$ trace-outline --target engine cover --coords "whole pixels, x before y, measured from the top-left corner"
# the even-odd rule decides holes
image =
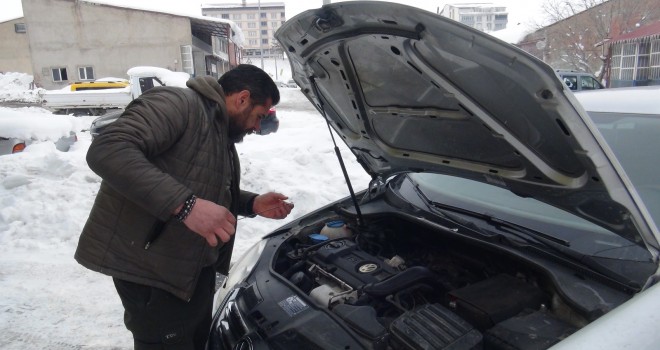
[[[398,271],[385,263],[385,262],[361,250],[357,244],[349,240],[338,240],[329,242],[325,245],[319,248],[310,260],[317,264],[321,268],[337,277],[352,287],[357,289],[366,284],[379,282],[388,278],[398,273]]]

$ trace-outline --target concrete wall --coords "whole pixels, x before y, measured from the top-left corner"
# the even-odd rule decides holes
[[[28,28],[32,61],[32,68],[37,86],[49,89],[57,89],[79,79],[78,67],[90,66],[94,68],[95,78],[112,77],[125,78],[127,69],[136,66],[155,66],[181,72],[180,45],[191,45],[192,38],[190,20],[186,17],[165,14],[69,0],[22,0],[24,14]],[[52,81],[51,68],[66,67],[69,81],[56,83]]]
[[[0,72],[18,72],[33,75],[30,53],[28,35],[27,33],[15,33],[15,24],[20,23],[25,23],[25,18],[20,18],[0,23]]]

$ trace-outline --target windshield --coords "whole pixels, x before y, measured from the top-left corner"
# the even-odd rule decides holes
[[[531,198],[523,198],[505,189],[483,183],[461,178],[444,175],[427,173],[419,173],[408,175],[416,187],[429,202],[442,204],[442,210],[451,212],[451,207],[461,209],[460,216],[468,212],[485,215],[528,228],[567,243],[571,250],[590,256],[618,260],[624,260],[646,262],[651,261],[651,255],[647,250],[615,234],[604,228],[572,214]]]
[[[660,222],[660,183],[659,179],[660,167],[660,115],[592,112],[588,112],[591,118],[596,124],[610,147],[621,164],[650,213],[658,227]]]

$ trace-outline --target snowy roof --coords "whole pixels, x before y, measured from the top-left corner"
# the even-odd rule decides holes
[[[282,2],[262,2],[260,3],[216,3],[202,4],[202,9],[224,9],[249,8],[253,8],[262,7],[260,8],[269,7],[284,7],[286,3]]]
[[[510,44],[517,44],[521,42],[530,31],[530,29],[528,29],[523,26],[519,25],[509,27],[500,30],[487,32],[489,34],[497,38]]]
[[[15,15],[9,18],[3,19],[5,18],[0,19],[0,23],[3,23],[19,19],[23,18],[23,16],[21,15],[19,16]]]
[[[660,21],[644,26],[637,29],[631,32],[620,35],[612,39],[611,43],[627,42],[636,41],[635,39],[647,38],[648,39],[656,39],[660,38]]]

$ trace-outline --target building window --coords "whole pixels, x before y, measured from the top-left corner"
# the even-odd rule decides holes
[[[27,29],[26,28],[26,24],[24,23],[15,23],[14,25],[16,34],[17,33],[26,33]]]
[[[249,45],[254,46],[258,45],[257,44],[257,40],[255,39],[250,39],[249,41]]]
[[[653,40],[651,43],[651,52],[650,59],[651,57],[650,67],[650,71],[649,78],[653,80],[660,80],[660,40]]]
[[[635,80],[648,80],[650,71],[650,58],[651,42],[642,42],[638,44],[637,69],[635,76]]]
[[[228,19],[230,18],[229,14],[221,14],[221,18],[224,19]]]
[[[270,39],[262,39],[262,45],[268,45],[268,40]]]
[[[252,22],[248,23],[248,28],[256,28],[256,23]]]
[[[611,75],[613,79],[622,80],[634,80],[634,73],[637,50],[637,43],[624,43],[619,45],[613,50]]]
[[[267,22],[265,21],[261,21],[260,24],[262,27],[267,27]]]
[[[249,13],[251,14],[247,14],[247,18],[248,20],[252,20],[255,19],[255,14],[253,13]]]
[[[53,81],[56,82],[67,81],[68,77],[66,68],[53,68],[51,69]]]
[[[78,69],[79,75],[79,79],[82,80],[95,80],[93,67],[89,66],[87,67],[79,67]]]
[[[273,28],[277,28],[278,26],[278,22],[271,22],[271,27]]]
[[[194,65],[193,58],[192,45],[181,45],[180,47],[181,63],[181,67],[182,71],[194,76]]]
[[[232,17],[233,20],[240,20],[241,18],[241,14],[233,14]]]
[[[248,36],[253,37],[257,36],[256,33],[256,31],[248,31]]]
[[[281,12],[280,15],[281,18],[285,18],[285,12]]]
[[[260,18],[267,18],[267,13],[262,13],[264,12],[260,13]]]
[[[268,30],[261,30],[261,35],[268,35]]]
[[[273,13],[275,12],[271,13],[271,17],[269,18],[273,19],[277,19],[277,13]]]

